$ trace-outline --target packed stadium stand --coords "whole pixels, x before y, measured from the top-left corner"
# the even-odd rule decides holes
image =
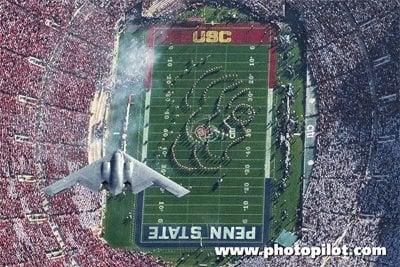
[[[79,187],[50,199],[44,196],[40,189],[86,163],[91,99],[100,85],[107,84],[114,54],[114,43],[119,23],[123,22],[129,9],[142,1],[87,1],[83,0],[67,1],[0,0],[0,197],[0,265],[63,266],[159,266],[165,264],[150,255],[112,249],[99,238],[94,229],[100,224],[102,194],[93,194]],[[309,187],[304,197],[300,245],[310,245],[339,242],[349,244],[387,246],[389,257],[344,258],[306,258],[278,257],[267,260],[260,258],[244,259],[237,263],[246,266],[320,266],[366,266],[373,264],[394,266],[400,263],[400,243],[399,206],[400,118],[399,71],[400,1],[359,0],[348,2],[277,0],[237,0],[232,3],[243,7],[262,21],[274,17],[283,19],[286,11],[299,15],[297,23],[303,27],[307,45],[308,63],[318,86],[319,111],[317,159]],[[154,16],[174,16],[178,10],[208,1],[173,1],[162,0],[158,1],[144,1],[142,14]]]
[[[305,246],[327,244],[346,244],[350,246],[385,246],[389,256],[383,257],[374,256],[366,257],[321,257],[314,259],[307,257],[276,257],[269,260],[253,258],[240,261],[241,266],[322,266],[391,266],[398,265],[400,261],[399,213],[399,168],[397,163],[399,159],[400,99],[398,84],[399,80],[399,53],[398,48],[400,3],[396,1],[378,1],[371,0],[344,2],[322,1],[287,1],[286,5],[299,15],[299,19],[306,31],[308,63],[318,86],[318,92],[320,117],[318,125],[317,150],[317,158],[309,186],[303,200],[301,238],[298,245]]]
[[[100,3],[87,1],[6,1],[0,0],[1,17],[0,26],[0,122],[1,126],[0,147],[0,160],[1,164],[0,177],[0,265],[61,266],[79,265],[84,266],[110,266],[114,265],[135,266],[157,266],[163,264],[153,257],[139,253],[125,252],[108,247],[93,231],[100,223],[102,194],[93,194],[81,187],[48,200],[41,191],[43,187],[60,178],[87,162],[87,146],[90,103],[99,84],[106,84],[112,63],[117,22],[124,16],[125,8],[135,4],[123,1],[116,1]]]

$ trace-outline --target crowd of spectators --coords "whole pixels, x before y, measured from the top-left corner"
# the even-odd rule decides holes
[[[284,0],[275,0],[271,1],[257,0],[246,1],[242,0],[225,0],[219,1],[197,0],[143,0],[142,7],[142,15],[145,17],[168,17],[173,18],[178,13],[187,9],[194,9],[209,2],[215,5],[227,5],[231,7],[237,7],[241,9],[250,10],[253,16],[262,20],[269,18],[273,18],[282,17],[284,12],[283,6]]]
[[[399,228],[398,219],[400,214],[398,193],[400,188],[399,178],[400,140],[400,105],[398,52],[393,44],[396,35],[399,39],[399,21],[400,3],[395,1],[384,2],[372,0],[348,2],[316,1],[292,1],[286,2],[300,14],[300,20],[304,27],[307,40],[307,59],[318,89],[318,101],[319,115],[317,141],[316,160],[308,189],[304,194],[302,206],[302,224],[298,230],[300,246],[318,245],[337,242],[341,245],[346,244],[350,247],[361,246],[386,246],[389,257],[372,256],[364,257],[318,257],[314,259],[306,257],[274,257],[268,260],[259,258],[243,259],[238,263],[243,266],[317,266],[328,261],[328,266],[366,266],[379,264],[397,265],[400,261]]]
[[[151,256],[134,252],[127,252],[111,249],[93,233],[93,229],[100,224],[101,194],[93,194],[80,187],[48,200],[41,192],[42,188],[86,163],[87,132],[89,120],[89,105],[97,86],[108,78],[113,57],[114,42],[118,22],[123,16],[127,6],[131,7],[141,1],[16,1],[10,0],[0,2],[2,13],[0,21],[0,196],[0,263],[7,265],[71,265],[92,266],[96,265],[155,266],[163,265]],[[349,2],[285,0],[286,6],[298,12],[307,37],[308,62],[318,87],[319,120],[317,146],[317,159],[308,189],[304,197],[300,245],[311,245],[335,242],[339,236],[345,235],[341,242],[356,245],[385,245],[388,249],[389,257],[349,258],[330,258],[330,264],[345,266],[365,266],[370,263],[396,264],[400,263],[399,224],[399,184],[398,179],[400,154],[399,135],[399,79],[398,46],[392,46],[393,40],[399,39],[399,1],[360,0]],[[244,6],[258,18],[263,18],[284,16],[283,1],[235,0],[234,4]],[[245,259],[240,262],[244,266],[316,266],[323,258],[275,257],[269,260],[257,258]],[[163,5],[159,15],[171,14],[180,8],[203,1],[175,1],[173,5]],[[27,215],[42,214],[45,219],[31,222]],[[51,253],[61,251],[61,257],[50,257]],[[145,1],[144,9],[150,7],[153,1]],[[21,101],[20,95],[29,97],[30,101]]]
[[[28,0],[16,1],[0,1],[2,15],[0,21],[0,129],[0,265],[69,266],[76,264],[80,266],[157,266],[164,265],[152,256],[112,249],[99,238],[98,231],[101,221],[102,193],[94,194],[80,186],[49,199],[41,192],[44,187],[87,163],[87,155],[90,103],[99,85],[107,84],[113,59],[118,23],[123,18],[126,5],[134,5],[133,1],[58,1],[47,2]]]

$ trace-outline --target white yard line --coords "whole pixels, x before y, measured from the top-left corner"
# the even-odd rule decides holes
[[[189,89],[186,87],[174,87],[174,90],[183,90],[187,91]],[[257,90],[265,90],[265,86],[261,87],[252,87],[252,89]],[[153,89],[157,90],[159,89],[162,90],[166,88],[163,87],[154,87],[151,89],[155,90]],[[196,79],[192,79],[193,83]]]
[[[204,207],[211,207],[209,206],[215,207],[215,204],[191,204],[191,207],[195,206]],[[220,204],[221,206],[234,207],[241,207],[244,205],[240,204]],[[186,207],[186,204],[168,204],[164,206],[173,207],[179,207],[183,206]],[[157,207],[160,205],[158,204],[146,204],[147,207]],[[263,207],[263,205],[260,205],[254,204],[250,207]]]
[[[182,99],[182,97],[176,96],[172,96],[168,98],[173,99],[175,100],[176,99]],[[263,99],[266,97],[260,96],[253,96],[253,99]],[[161,97],[156,96],[158,97],[152,97],[155,99],[165,99],[165,96],[159,96]],[[198,97],[192,97],[194,101],[195,100],[202,99],[202,97],[200,96]],[[213,107],[213,105],[204,105],[201,107]],[[158,107],[164,107],[162,106],[155,106]],[[188,90],[187,87],[186,90]],[[161,114],[162,113],[158,114],[161,115]],[[265,88],[264,89],[265,91]]]
[[[144,109],[145,107],[143,130],[142,150],[142,162],[144,162],[147,157],[148,149],[148,144],[149,128],[150,108],[151,108],[150,104],[151,100],[151,92],[152,90],[151,89],[146,92],[145,105]]]
[[[237,161],[264,161],[264,159],[248,159],[238,158],[236,159],[231,159],[231,162],[234,161],[232,162]],[[157,161],[161,163],[162,162],[169,161],[169,159],[157,159]],[[187,160],[187,158],[177,158],[175,159],[179,161],[181,160],[184,161],[182,160]],[[222,147],[222,142],[221,145]]]
[[[156,70],[152,72],[155,73],[181,73],[183,72],[179,70],[175,71]],[[247,70],[236,70],[233,72],[238,73],[244,73],[248,74],[250,72]],[[265,73],[265,71],[258,71],[254,70],[254,71],[251,72],[253,73]],[[242,64],[244,62],[237,62],[238,64]],[[174,63],[178,63],[180,62],[176,62]],[[167,62],[164,63],[167,64]],[[264,87],[263,89],[265,89]],[[194,79],[193,80],[194,82]]]
[[[175,127],[185,125],[185,123],[177,123],[174,125]],[[159,123],[153,122],[152,126],[153,125],[165,125],[165,123]],[[252,123],[252,125],[261,125],[265,126],[265,123]],[[255,142],[259,143],[259,141],[245,141],[248,142]],[[149,141],[152,142],[160,142],[158,141]],[[204,105],[203,107],[205,107]]]
[[[268,107],[267,116],[267,127],[266,134],[265,155],[265,178],[271,178],[270,170],[271,152],[271,147],[272,127],[272,123],[273,103],[273,91],[272,89],[268,89],[268,104],[267,109]]]
[[[190,179],[192,179],[196,178],[200,180],[201,179],[215,179],[215,177],[211,177],[211,174],[210,177],[198,176],[190,176]],[[264,180],[264,177],[256,176],[246,176],[246,180],[247,178],[256,179]],[[238,179],[238,177],[228,177],[228,176],[224,178],[229,179],[239,180]],[[174,177],[177,179],[187,179],[184,177]]]
[[[225,185],[224,188],[243,188],[243,186],[242,185],[238,186],[231,186]],[[210,186],[208,185],[206,186],[196,186],[196,188],[210,188]],[[248,188],[263,188],[263,186],[251,186]],[[242,195],[245,196],[247,195]]]
[[[233,194],[231,195],[221,195],[221,197],[226,198],[232,198],[243,197],[254,198],[258,198],[263,197],[264,194],[257,194],[247,195],[237,194]],[[147,197],[158,197],[169,198],[173,198],[176,196],[171,195],[167,195],[153,194],[147,194]],[[212,195],[208,194],[205,194],[207,195],[190,195],[193,197],[208,197],[208,198]]]
[[[250,170],[262,170],[262,167],[249,167],[251,168],[247,168]],[[242,170],[243,172],[243,167],[239,168],[229,168],[228,172],[230,170]],[[176,167],[166,167],[166,170],[176,170]],[[264,179],[264,177],[260,177],[260,179]],[[245,176],[246,178],[249,176]],[[234,178],[238,179],[237,177]]]
[[[215,44],[197,44],[203,47],[208,47],[212,48],[215,47]],[[269,46],[271,44],[255,44],[259,47]],[[173,44],[173,45],[178,47],[181,46],[188,46],[188,44]],[[231,45],[234,46],[247,46],[250,44],[233,44],[235,45]],[[168,44],[159,44],[156,46],[163,47],[161,46],[167,47],[170,45]],[[161,28],[157,28],[158,31]]]
[[[170,213],[168,214],[164,214],[162,215],[169,216],[183,216],[187,214],[185,213]],[[204,216],[216,216],[216,214],[214,213],[198,213],[193,215],[198,216],[196,215]],[[221,214],[221,216],[243,216],[243,213],[236,213],[234,214]],[[245,215],[252,216],[256,216],[265,215],[262,213],[253,213],[251,214],[247,214]],[[145,215],[148,216],[158,216],[161,214],[159,213],[149,213]],[[215,223],[218,224],[222,224],[220,223]]]

